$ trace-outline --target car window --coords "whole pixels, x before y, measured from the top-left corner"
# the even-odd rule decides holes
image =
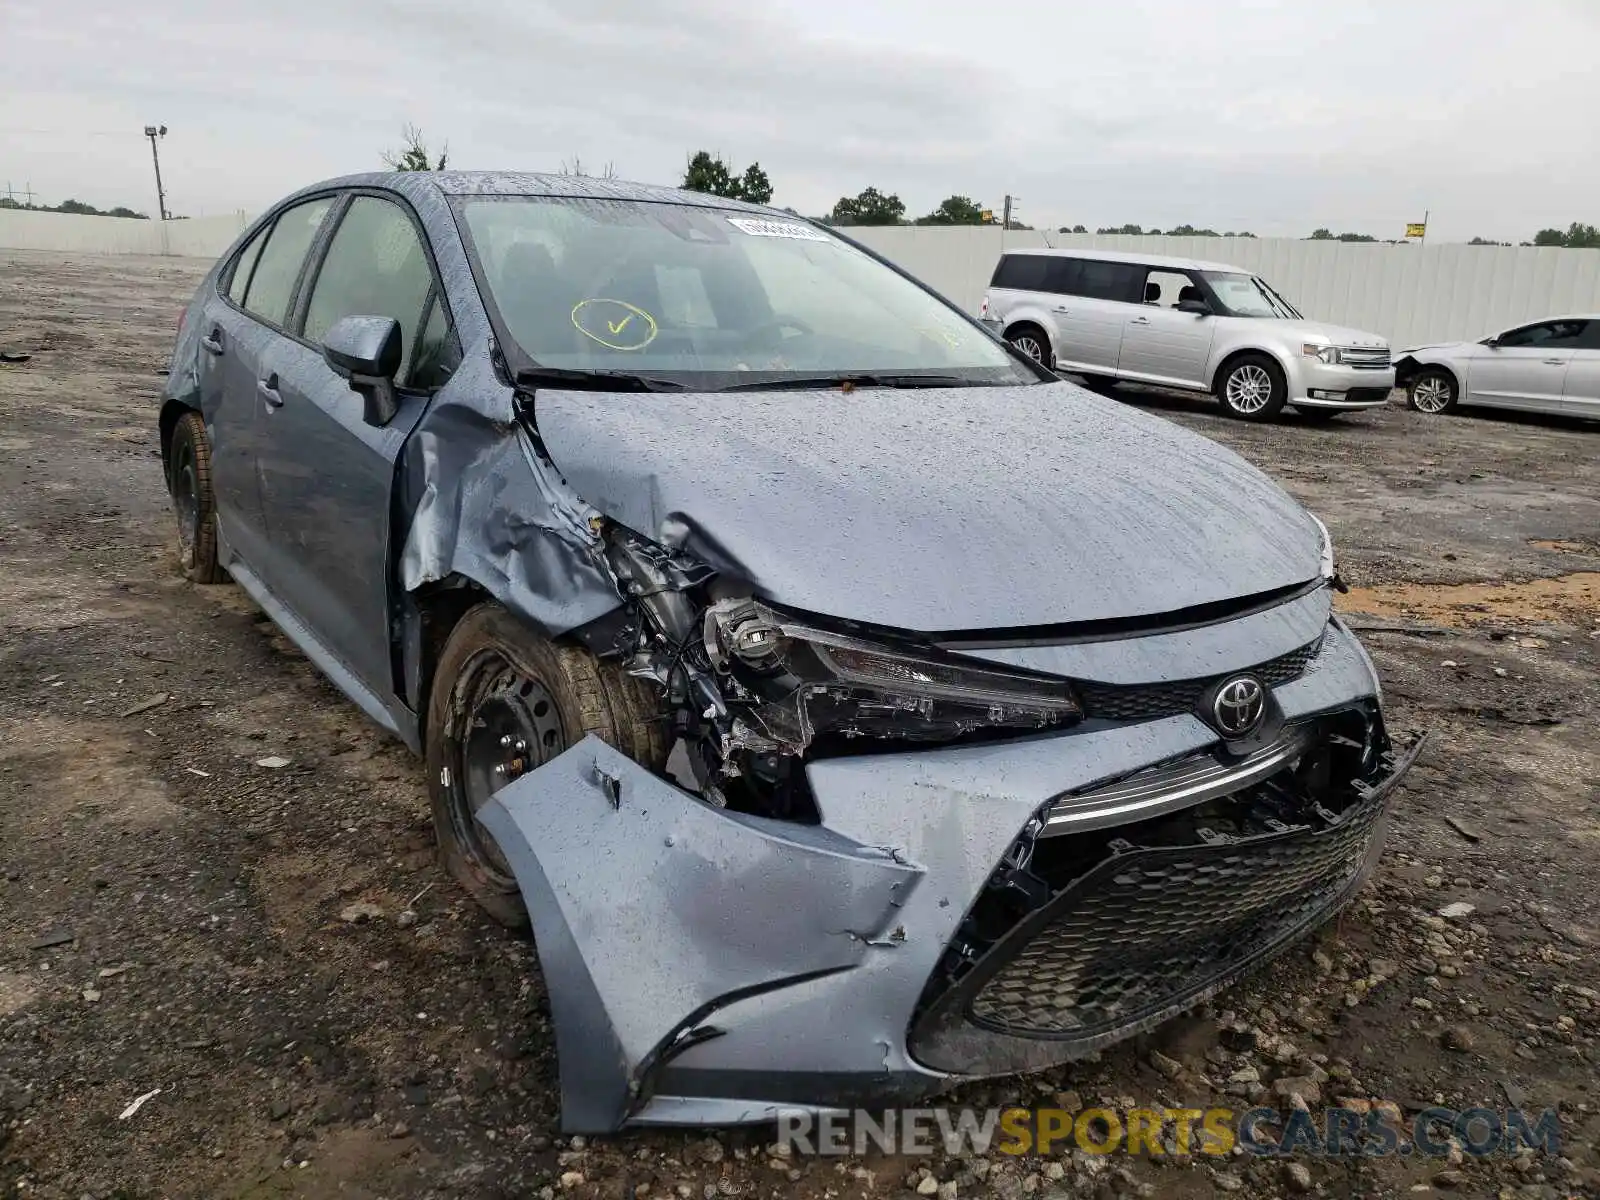
[[[443,385],[448,379],[459,359],[446,308],[438,293],[434,292],[430,299],[427,314],[416,342],[416,349],[412,359],[409,386],[420,389],[432,389]]]
[[[1173,308],[1183,296],[1184,288],[1196,289],[1193,280],[1186,274],[1167,270],[1151,269],[1146,273],[1143,291],[1143,303]]]
[[[1033,254],[1013,254],[1002,256],[998,264],[991,282],[992,287],[1020,290],[1045,290],[1046,275],[1050,261],[1048,256]]]
[[[332,203],[332,197],[309,201],[292,207],[279,215],[258,258],[242,304],[246,310],[275,325],[283,325],[287,316],[297,280],[306,255]]]
[[[253,269],[270,227],[263,227],[246,245],[236,260],[227,291],[228,297],[237,304],[242,304]]]
[[[1146,269],[1136,264],[1090,259],[1081,261],[1081,274],[1074,294],[1096,299],[1129,302],[1137,302]]]
[[[372,196],[357,196],[350,204],[333,235],[311,291],[302,336],[318,345],[335,322],[350,315],[392,317],[402,329],[402,360],[396,379],[407,382],[413,353],[423,318],[423,307],[433,286],[432,271],[415,227],[400,205]]]
[[[1032,382],[1004,349],[946,302],[862,250],[807,222],[741,210],[613,200],[545,197],[469,198],[457,202],[460,218],[508,346],[539,366],[581,370],[638,371],[701,388],[748,386],[752,375],[811,379],[821,373],[927,372],[974,385]]]
[[[1501,335],[1497,340],[1497,345],[1504,348],[1524,347],[1561,348],[1577,346],[1584,333],[1587,322],[1583,320],[1558,320],[1538,323],[1513,330]]]

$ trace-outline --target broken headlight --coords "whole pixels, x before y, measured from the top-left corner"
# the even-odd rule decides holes
[[[1083,714],[1067,680],[950,657],[929,649],[881,643],[812,626],[749,600],[721,601],[706,612],[705,639],[708,656],[719,670],[736,674],[748,690],[765,702],[753,713],[773,740],[801,746],[824,734],[941,741],[984,729],[1038,730],[1072,723]]]

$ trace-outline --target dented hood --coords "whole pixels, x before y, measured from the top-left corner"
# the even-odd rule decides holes
[[[1019,387],[631,394],[540,390],[533,418],[552,461],[581,498],[627,527],[749,581],[767,598],[798,609],[892,627],[930,632],[994,629],[1153,615],[1312,581],[1319,571],[1320,533],[1313,519],[1275,483],[1231,451],[1170,423],[1066,383]]]

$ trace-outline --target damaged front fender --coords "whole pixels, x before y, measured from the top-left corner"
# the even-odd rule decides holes
[[[512,865],[531,917],[556,1032],[564,1129],[570,1132],[615,1131],[649,1100],[656,1073],[682,1049],[720,1035],[713,1021],[718,1008],[752,996],[850,969],[898,938],[897,914],[924,875],[921,867],[822,827],[791,824],[710,807],[591,736],[498,793],[479,815]]]

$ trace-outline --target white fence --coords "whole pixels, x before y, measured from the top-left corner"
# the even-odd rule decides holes
[[[1382,334],[1397,348],[1439,341],[1475,338],[1545,316],[1600,312],[1600,250],[1454,245],[1430,246],[1319,242],[1290,239],[1191,238],[1049,234],[1049,243],[1059,248],[1092,248],[1187,257],[1235,265],[1263,276],[1309,317]],[[912,226],[850,229],[844,231],[934,287],[971,312],[976,312],[1004,243],[1008,248],[1045,246],[1044,237],[1036,231]]]
[[[231,215],[166,221],[0,209],[0,249],[28,249],[76,253],[173,255],[215,258],[223,252],[251,220],[242,212]]]
[[[1190,257],[1232,264],[1261,274],[1310,317],[1383,334],[1397,347],[1483,336],[1521,322],[1561,314],[1600,313],[1600,250],[1449,245],[1430,246],[1338,243],[1280,239],[1134,237],[1049,234],[1050,243],[1058,247],[1101,248]],[[169,254],[216,258],[251,220],[245,213],[165,222],[0,209],[0,247],[87,253]],[[846,232],[933,286],[970,311],[976,311],[1002,247],[1044,246],[1041,233],[993,228],[912,227],[853,228]]]

